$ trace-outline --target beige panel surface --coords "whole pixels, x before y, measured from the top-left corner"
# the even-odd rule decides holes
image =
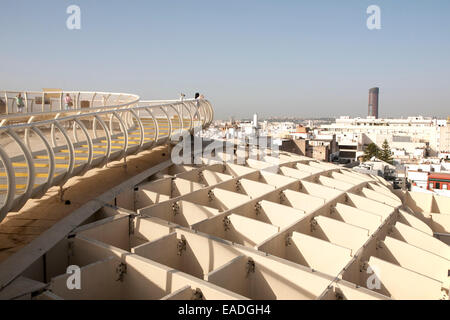
[[[332,172],[331,175],[332,178],[349,184],[356,185],[363,183],[363,181],[347,175],[341,173],[342,171],[340,172]]]
[[[121,293],[122,287],[122,283],[114,280],[117,278],[116,269],[120,262],[114,258],[110,258],[101,262],[97,262],[81,268],[81,290],[69,290],[67,286],[67,281],[70,275],[63,275],[53,278],[50,283],[50,290],[57,295],[64,299],[73,300],[101,300],[108,299],[117,300],[123,297]]]
[[[395,238],[406,242],[419,248],[426,250],[449,260],[450,260],[450,247],[444,243],[433,237],[423,232],[398,222],[397,222],[393,228],[390,236]]]
[[[393,213],[393,208],[387,205],[381,203],[377,201],[366,198],[350,193],[348,193],[349,203],[359,209],[373,213],[378,215],[382,215],[383,219],[386,219],[389,215]]]
[[[293,208],[268,201],[263,200],[259,203],[261,207],[259,215],[264,216],[264,220],[273,225],[282,228],[290,225],[301,219],[305,217],[305,212],[298,209]]]
[[[403,210],[399,210],[399,216],[400,214],[399,222],[403,223],[423,232],[428,234],[433,237],[433,232],[431,228],[428,225],[418,218],[410,214]]]
[[[378,270],[378,277],[381,282],[382,287],[381,292],[386,294],[395,299],[422,300],[426,300],[431,299],[435,300],[441,298],[441,282],[432,279],[382,260],[372,256],[369,261],[369,266],[374,270]]]
[[[106,220],[110,220],[110,222],[98,225],[86,230],[79,233],[79,235],[91,238],[111,245],[124,250],[130,250],[130,245],[129,228],[130,222],[129,217],[125,217],[115,218],[116,217],[104,219]]]
[[[385,194],[374,191],[367,188],[363,188],[361,192],[364,196],[368,198],[385,204],[391,206],[395,208],[400,206],[402,204],[400,200],[396,200],[390,197],[391,196],[386,196]]]
[[[337,190],[314,183],[303,181],[302,184],[302,191],[319,198],[325,199],[325,201],[329,201],[336,198],[342,194],[342,191]]]
[[[399,265],[405,268],[442,282],[446,282],[448,277],[448,270],[450,270],[450,261],[439,256],[401,241],[388,237],[383,242],[382,248],[378,250],[377,256],[382,259]]]
[[[351,258],[351,250],[346,248],[335,245],[329,242],[325,241],[306,235],[300,233],[294,232],[292,236],[291,242],[286,251],[286,258],[291,261],[297,262],[297,263],[311,267],[313,269],[335,276],[342,270]]]
[[[433,205],[431,211],[434,212],[448,214],[450,214],[450,197],[446,196],[434,195],[434,200]]]
[[[280,166],[280,171],[283,175],[297,179],[303,179],[308,177],[312,174],[310,172],[302,171],[300,170],[282,166],[281,168]]]
[[[186,286],[178,290],[177,290],[162,298],[160,299],[163,300],[171,300],[180,301],[187,300],[191,300],[193,296],[193,290],[190,285],[186,285]]]
[[[450,214],[437,214],[433,213],[432,215],[431,213],[431,219],[433,228],[436,232],[449,233],[450,233]]]
[[[260,182],[273,186],[277,188],[283,187],[296,182],[298,180],[293,178],[282,175],[269,172],[265,171],[261,171],[260,173],[260,177],[259,182]],[[286,168],[284,167],[280,167],[280,171],[282,168]]]
[[[335,285],[343,294],[345,299],[350,300],[386,300],[389,299],[385,296],[373,293],[364,288],[357,288],[353,285],[344,284],[341,282]]]
[[[156,219],[150,218],[139,218],[134,220],[134,232],[133,236],[140,239],[147,241],[151,241],[161,237],[170,233],[172,228],[162,221]]]
[[[366,229],[368,229],[371,234],[380,226],[382,221],[382,217],[378,215],[352,207],[343,204],[337,203],[335,210],[332,214],[332,217],[336,216],[338,219],[346,223]]]
[[[158,179],[139,185],[136,192],[133,183],[128,190],[121,190],[125,200],[120,202],[130,208],[133,202],[139,216],[124,210],[125,215],[116,215],[103,219],[104,215],[91,216],[90,224],[75,230],[76,237],[67,239],[47,254],[47,270],[54,274],[63,270],[67,263],[81,265],[83,273],[96,287],[79,294],[64,292],[64,275],[54,278],[51,285],[59,290],[55,297],[83,299],[87,297],[122,299],[273,299],[428,299],[446,298],[440,288],[448,286],[449,247],[431,235],[446,228],[446,201],[440,198],[405,195],[415,210],[422,205],[431,209],[412,216],[408,207],[402,207],[398,197],[391,192],[388,183],[382,178],[354,172],[349,169],[284,153],[278,157],[268,156],[256,148],[250,151],[255,158],[246,160],[247,166],[214,162],[196,167],[173,166],[157,175]],[[368,269],[376,269],[381,280],[381,288],[373,291],[356,286],[370,286],[371,275]],[[120,262],[127,264],[121,281],[117,281]],[[43,268],[30,268],[27,273],[39,275]],[[228,160],[235,160],[230,153]],[[341,277],[352,282],[341,281]],[[426,203],[413,203],[422,200]]]
[[[323,185],[328,187],[337,189],[342,191],[346,191],[351,189],[354,185],[350,183],[342,181],[336,180],[338,179],[334,179],[324,176],[320,176],[319,178],[319,182]]]
[[[215,185],[221,182],[229,180],[233,178],[233,177],[228,175],[212,171],[208,170],[204,170],[203,172],[202,170],[203,177],[206,182],[207,185]]]
[[[188,180],[179,178],[177,178],[173,180],[173,182],[176,192],[174,192],[173,196],[181,196],[201,189],[205,186],[202,184]]]
[[[246,194],[252,198],[257,198],[262,196],[275,190],[275,187],[265,184],[246,179],[241,179],[240,181],[239,179],[240,186]]]
[[[230,229],[227,231],[225,231],[225,235],[226,239],[234,242],[250,246],[255,246],[278,232],[278,228],[272,225],[268,224],[252,219],[233,214],[228,217],[231,222]]]
[[[230,209],[236,207],[249,201],[250,199],[249,197],[244,195],[217,188],[213,190],[216,201],[220,202],[222,204],[227,208]]]
[[[311,232],[311,234],[322,239],[343,247],[348,248],[352,250],[352,254],[355,254],[358,249],[362,247],[364,243],[368,240],[369,234],[369,230],[347,224],[339,221],[321,216],[319,216],[314,219],[317,221],[317,226],[314,231]]]
[[[299,209],[308,213],[312,212],[312,211],[316,210],[324,205],[325,201],[324,199],[309,195],[301,192],[297,192],[290,190],[284,190],[283,193],[286,199],[286,203],[283,202],[282,204],[289,205],[296,209]]]

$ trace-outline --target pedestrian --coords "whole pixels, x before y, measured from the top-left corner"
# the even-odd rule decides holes
[[[72,98],[71,97],[69,93],[67,93],[64,100],[65,102],[65,109],[68,110],[73,106]]]
[[[24,103],[23,98],[20,92],[16,97],[16,101],[19,114],[20,113],[22,113],[24,108]]]
[[[180,101],[183,102],[185,98],[185,94],[183,93],[181,93],[180,96]]]
[[[199,119],[199,115],[200,101],[199,102],[200,98],[200,93],[196,92],[198,93],[195,93],[195,105],[197,110],[196,111],[194,119],[197,120]]]

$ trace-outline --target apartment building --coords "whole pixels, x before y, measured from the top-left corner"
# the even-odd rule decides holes
[[[354,145],[357,145],[356,151],[363,151],[368,144],[374,143],[381,147],[384,141],[387,140],[395,154],[406,158],[413,159],[429,156],[437,156],[440,152],[450,150],[450,128],[447,123],[447,120],[440,120],[420,116],[416,117],[409,117],[405,119],[377,119],[374,117],[360,118],[340,117],[334,124],[320,126],[324,133],[335,134],[340,145],[349,145],[348,140],[354,149]]]

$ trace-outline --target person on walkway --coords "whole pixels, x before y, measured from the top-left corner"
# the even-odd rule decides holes
[[[67,93],[64,100],[65,102],[65,109],[68,110],[73,106],[73,102],[71,97],[69,93]]]
[[[195,93],[195,103],[196,109],[197,109],[195,113],[194,120],[199,120],[200,114],[199,115],[200,101],[200,93],[196,92],[198,93]]]
[[[22,96],[20,92],[16,97],[16,101],[18,110],[19,113],[23,113],[24,108],[25,104],[24,106],[24,101]]]
[[[183,93],[181,93],[180,96],[180,101],[183,102],[185,98],[185,94]]]

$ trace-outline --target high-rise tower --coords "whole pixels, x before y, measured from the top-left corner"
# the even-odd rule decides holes
[[[377,87],[373,88],[372,87],[369,91],[369,96],[368,115],[369,117],[373,117],[378,118],[379,113],[379,88]]]

